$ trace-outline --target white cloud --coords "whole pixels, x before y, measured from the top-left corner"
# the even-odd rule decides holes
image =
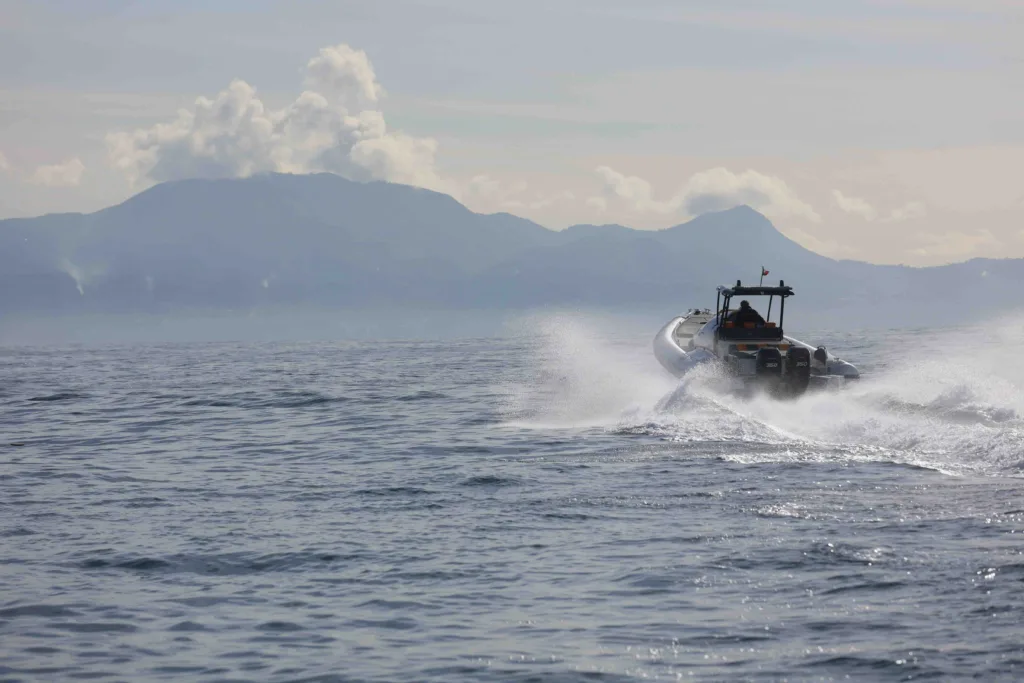
[[[10,164],[2,151],[0,151],[0,172],[10,172],[11,168]]]
[[[436,170],[434,157],[437,150],[437,143],[433,139],[416,138],[400,132],[385,134],[382,127],[380,136],[365,138],[353,145],[349,153],[350,160],[359,168],[365,169],[372,178],[385,180],[456,193],[456,188],[441,178]],[[338,164],[336,170],[343,171],[345,164]],[[357,172],[352,175],[363,175]]]
[[[576,200],[576,195],[572,191],[566,190],[551,193],[535,192],[527,194],[530,185],[523,181],[505,184],[485,174],[473,176],[464,186],[463,199],[475,208],[484,211],[543,210],[559,204],[572,205]]]
[[[695,173],[671,198],[661,201],[655,199],[650,182],[636,176],[627,176],[606,166],[601,166],[594,170],[604,181],[606,198],[623,200],[635,211],[670,214],[682,211],[693,216],[745,204],[770,216],[789,216],[802,217],[813,222],[820,222],[820,217],[812,206],[802,201],[790,187],[778,177],[765,175],[753,170],[748,170],[738,174],[721,167]],[[596,201],[591,206],[601,206]]]
[[[742,204],[748,205],[769,215],[801,217],[814,222],[820,221],[820,217],[812,206],[802,201],[790,187],[778,177],[765,175],[752,170],[737,174],[720,167],[698,173],[691,177],[684,188],[685,206],[688,212],[694,214],[723,209]]]
[[[344,45],[325,48],[306,65],[306,90],[291,104],[279,110],[269,109],[257,95],[254,86],[237,79],[213,98],[198,97],[192,110],[181,109],[173,121],[130,132],[116,132],[106,136],[110,161],[134,183],[141,179],[160,181],[191,177],[245,177],[256,173],[272,171],[297,173],[329,171],[355,179],[376,179],[410,184],[443,191],[455,191],[439,174],[435,166],[436,141],[388,131],[383,114],[375,108],[382,93],[366,54]]]
[[[362,109],[375,106],[383,96],[383,90],[377,82],[374,70],[365,52],[353,49],[344,43],[336,46],[321,48],[318,56],[311,59],[307,64],[306,86],[312,90],[329,94],[339,100],[345,105]]]
[[[66,187],[79,185],[85,169],[84,165],[80,159],[76,157],[59,164],[39,166],[28,179],[30,183],[53,187]]]
[[[924,204],[920,202],[910,202],[902,207],[893,210],[887,217],[883,218],[883,222],[899,222],[921,218],[926,215],[926,208]]]
[[[843,211],[850,214],[859,216],[867,221],[874,221],[878,216],[876,209],[864,199],[844,195],[840,190],[833,190],[832,194],[837,206]],[[881,222],[900,222],[924,217],[926,213],[926,208],[924,204],[916,201],[912,201],[899,208],[894,209],[881,218]]]
[[[585,205],[597,211],[602,213],[607,210],[607,201],[604,197],[594,196],[586,199]]]
[[[860,198],[846,196],[839,190],[834,189],[832,192],[833,197],[838,207],[844,212],[859,216],[868,221],[872,221],[876,218],[877,214],[876,210],[866,201]]]
[[[605,194],[610,197],[623,199],[639,212],[670,213],[679,210],[680,206],[674,199],[664,202],[656,201],[653,197],[653,188],[649,182],[637,176],[627,176],[607,166],[598,166],[595,171],[605,183]]]

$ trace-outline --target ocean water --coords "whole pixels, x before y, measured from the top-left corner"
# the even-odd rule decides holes
[[[1021,328],[992,326],[937,335],[927,330],[815,333],[865,372],[864,380],[845,391],[784,402],[719,395],[699,375],[681,384],[662,373],[650,351],[651,330],[624,329],[611,320],[541,315],[496,338],[434,341],[89,345],[0,348],[0,680],[405,681],[863,680],[1024,679],[1024,376]]]

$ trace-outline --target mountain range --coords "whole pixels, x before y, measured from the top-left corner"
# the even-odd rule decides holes
[[[90,214],[58,214],[0,221],[0,312],[48,314],[60,312],[165,311],[180,308],[231,309],[264,306],[515,308],[546,306],[713,306],[715,285],[756,279],[763,263],[773,283],[780,277],[795,287],[801,307],[814,311],[848,312],[862,317],[872,311],[918,319],[1017,307],[1016,292],[1024,281],[1024,259],[979,259],[940,267],[916,268],[834,260],[808,250],[781,234],[766,217],[745,206],[709,214],[661,231],[640,231],[617,225],[579,225],[557,232],[511,214],[476,214],[446,194],[384,182],[359,183],[329,174],[300,175],[272,174],[240,179],[175,181],[156,185],[118,205]]]

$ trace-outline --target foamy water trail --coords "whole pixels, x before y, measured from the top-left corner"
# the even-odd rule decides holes
[[[1019,474],[1024,460],[1024,375],[1015,361],[1024,351],[1020,326],[988,327],[984,336],[979,330],[965,330],[937,335],[926,335],[894,345],[883,344],[878,351],[895,357],[886,359],[889,370],[865,379],[842,392],[811,393],[792,403],[763,398],[733,403],[738,416],[766,423],[820,446],[833,448],[835,453],[857,459],[881,459],[933,468],[950,473]]]
[[[558,316],[536,322],[538,375],[514,390],[509,412],[510,423],[539,428],[599,428],[655,436],[684,444],[722,444],[721,457],[745,461],[885,461],[926,467],[953,474],[1016,475],[1024,472],[1024,370],[1018,361],[1024,353],[1024,325],[1006,324],[939,334],[879,334],[870,359],[850,358],[855,363],[869,360],[884,369],[839,392],[810,393],[792,402],[763,397],[741,398],[718,391],[713,370],[703,370],[679,382],[665,374],[651,356],[649,346],[618,340],[598,321]]]

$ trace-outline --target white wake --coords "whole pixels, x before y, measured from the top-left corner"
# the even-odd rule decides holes
[[[870,358],[848,358],[856,364],[876,368],[844,391],[811,393],[790,402],[761,397],[745,399],[719,392],[704,369],[681,382],[667,375],[652,357],[649,340],[642,333],[618,328],[615,317],[550,316],[529,321],[536,334],[529,374],[510,386],[505,416],[507,425],[540,429],[602,429],[649,435],[682,444],[728,444],[720,457],[751,462],[790,460],[825,461],[887,461],[926,467],[953,474],[1015,475],[1024,472],[1024,393],[1024,324],[1004,323],[937,334],[926,331],[875,333],[862,348]]]

